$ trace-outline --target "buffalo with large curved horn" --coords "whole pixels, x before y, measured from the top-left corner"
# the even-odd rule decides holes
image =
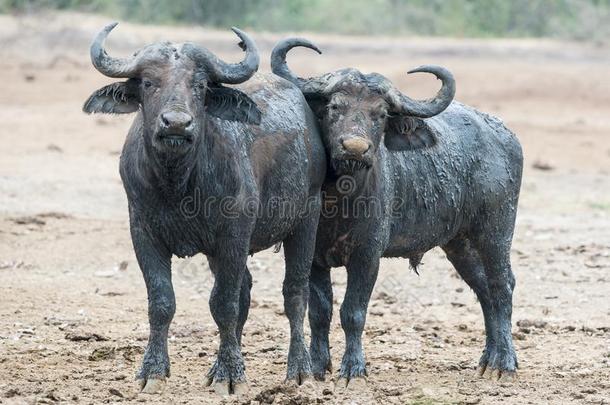
[[[283,242],[286,263],[283,290],[286,312],[291,327],[286,379],[301,383],[311,377],[311,361],[305,342],[303,322],[307,305],[308,275],[315,246],[315,233],[320,214],[321,200],[320,190],[325,177],[326,156],[315,118],[298,88],[273,75],[254,75],[259,65],[259,55],[253,39],[234,27],[246,56],[240,63],[226,63],[198,44],[161,42],[146,46],[130,58],[113,58],[104,50],[104,41],[116,23],[107,26],[96,36],[90,50],[94,67],[107,76],[127,79],[103,87],[92,94],[83,107],[86,113],[136,114],[121,154],[120,173],[128,200],[130,229],[135,253],[147,287],[150,330],[148,345],[137,377],[144,392],[155,393],[162,389],[169,374],[168,331],[176,308],[171,269],[172,258],[205,254],[214,277],[214,287],[210,295],[210,310],[219,330],[219,345],[216,359],[207,375],[207,382],[222,394],[243,393],[246,388],[245,362],[241,352],[241,335],[248,315],[252,278],[247,267],[247,256]]]
[[[340,314],[346,342],[337,385],[343,389],[368,374],[361,341],[368,305],[377,276],[381,257],[408,257],[411,267],[416,270],[425,252],[437,246],[441,247],[456,270],[477,295],[483,311],[487,339],[485,349],[479,363],[481,374],[497,379],[511,379],[518,366],[511,333],[512,294],[515,283],[510,261],[510,250],[520,189],[523,160],[520,144],[515,135],[496,118],[454,101],[455,80],[448,70],[439,66],[428,65],[409,71],[432,73],[442,81],[442,87],[432,99],[422,101],[410,99],[379,73],[364,74],[355,69],[344,69],[309,79],[298,78],[286,65],[286,54],[292,47],[301,46],[320,52],[319,48],[307,40],[295,38],[281,41],[272,52],[271,63],[273,72],[299,87],[318,118],[331,164],[323,194],[327,199],[324,205],[335,208],[334,215],[322,215],[317,233],[316,251],[310,281],[309,322],[311,326],[311,351],[314,375],[321,380],[331,368],[329,334],[333,303],[330,268],[345,266],[348,272],[346,292]]]

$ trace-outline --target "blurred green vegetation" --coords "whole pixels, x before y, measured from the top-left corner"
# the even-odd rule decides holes
[[[255,0],[0,0],[0,12],[34,12],[44,8],[65,9],[105,14],[117,18],[147,23],[164,24],[184,23],[226,28],[233,25],[264,31],[307,31],[348,34],[385,35],[405,34],[427,36],[476,37],[557,37],[584,40],[607,41],[610,37],[610,0]]]

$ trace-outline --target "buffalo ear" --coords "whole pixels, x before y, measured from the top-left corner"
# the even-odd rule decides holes
[[[217,118],[230,121],[236,121],[249,124],[260,125],[262,114],[255,102],[246,94],[236,89],[214,84],[207,89],[205,102],[207,113]]]
[[[86,113],[126,114],[138,111],[139,107],[139,92],[137,83],[131,79],[124,82],[117,82],[103,87],[97,90],[88,98],[83,107],[83,111]]]
[[[422,119],[413,117],[397,115],[391,116],[387,119],[384,140],[385,144],[388,150],[395,151],[403,151],[420,149],[434,146],[437,142],[437,133]]]

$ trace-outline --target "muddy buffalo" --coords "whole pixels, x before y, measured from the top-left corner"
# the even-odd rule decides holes
[[[329,328],[332,312],[332,292],[329,268],[346,265],[348,275],[347,288],[340,315],[346,339],[346,347],[340,370],[340,383],[350,385],[349,381],[367,375],[361,339],[369,300],[377,277],[380,257],[405,257],[416,268],[425,252],[437,246],[441,247],[459,274],[476,293],[483,311],[486,333],[486,345],[479,363],[479,371],[496,379],[511,378],[517,369],[517,361],[511,334],[512,295],[515,283],[509,259],[522,174],[522,151],[516,136],[496,118],[454,101],[455,82],[451,72],[439,66],[423,66],[411,72],[430,72],[442,81],[442,87],[434,98],[424,101],[414,100],[399,91],[383,75],[362,73],[355,69],[345,69],[308,79],[296,77],[287,66],[285,58],[288,51],[295,46],[303,46],[319,51],[315,45],[303,39],[287,39],[276,45],[271,58],[273,72],[299,86],[321,124],[322,136],[330,158],[330,168],[324,188],[325,207],[338,208],[321,217],[310,281],[309,317],[312,337],[310,349],[315,377],[322,379],[330,369]]]
[[[84,112],[116,114],[137,113],[120,157],[120,174],[127,194],[132,241],[148,292],[150,336],[138,378],[144,391],[157,392],[170,374],[167,340],[169,326],[175,311],[175,299],[171,278],[171,258],[205,253],[215,278],[209,307],[220,332],[220,343],[216,361],[208,374],[208,381],[221,393],[238,393],[245,388],[244,361],[241,352],[241,332],[247,317],[250,299],[251,277],[246,265],[247,255],[284,241],[286,270],[283,288],[285,308],[291,329],[287,379],[300,380],[311,374],[311,362],[303,334],[303,323],[307,304],[308,278],[315,246],[315,235],[320,213],[320,189],[325,177],[326,157],[314,117],[298,87],[273,75],[252,77],[258,68],[259,56],[253,40],[240,30],[234,29],[246,54],[242,62],[232,64],[224,62],[206,49],[194,43],[156,43],[142,48],[132,57],[124,59],[109,56],[102,45],[115,23],[107,26],[96,37],[91,47],[91,58],[96,70],[109,77],[128,79],[104,87],[94,92],[84,105]],[[279,210],[287,201],[292,210]],[[268,204],[271,198],[284,204]],[[222,84],[241,84],[236,88]]]

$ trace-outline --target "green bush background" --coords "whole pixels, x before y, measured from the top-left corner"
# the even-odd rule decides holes
[[[46,8],[67,9],[104,14],[118,18],[147,23],[173,24],[177,23],[196,24],[224,28],[232,25],[265,31],[305,31],[373,35],[393,35],[400,34],[430,36],[476,37],[551,37],[603,41],[610,39],[610,0],[255,0],[0,0],[0,12],[22,13],[33,12]]]

